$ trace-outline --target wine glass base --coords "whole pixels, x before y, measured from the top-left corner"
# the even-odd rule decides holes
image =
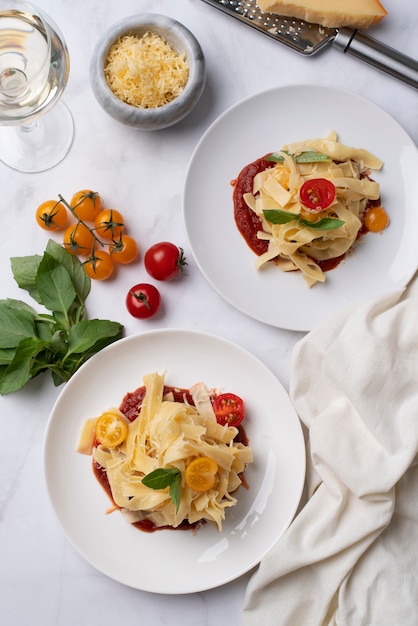
[[[46,113],[36,120],[25,125],[0,127],[0,161],[15,170],[26,173],[35,173],[49,170],[63,160],[68,153],[72,144],[74,136],[74,124],[72,116],[68,108],[63,102],[59,101]]]

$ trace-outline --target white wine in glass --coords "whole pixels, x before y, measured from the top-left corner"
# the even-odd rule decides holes
[[[14,169],[23,172],[38,172],[47,170],[59,163],[67,154],[72,144],[74,133],[73,119],[67,107],[59,100],[67,84],[69,73],[69,54],[63,36],[50,17],[33,5],[19,0],[0,0],[0,161]]]

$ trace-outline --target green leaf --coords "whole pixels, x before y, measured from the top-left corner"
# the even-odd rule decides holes
[[[43,343],[33,336],[22,340],[17,348],[13,359],[9,365],[2,371],[0,382],[0,394],[5,395],[18,390],[24,386],[33,376],[32,367],[34,360],[39,351],[43,349]]]
[[[76,295],[70,275],[66,268],[60,264],[57,260],[49,254],[45,253],[39,266],[36,283],[42,304],[51,311],[61,313],[67,318],[68,312],[76,297]]]
[[[10,258],[12,271],[14,278],[20,288],[26,290],[36,302],[40,303],[40,298],[36,283],[36,279],[40,262],[43,258],[37,254],[32,256],[20,257],[14,257]]]
[[[311,222],[307,220],[299,219],[300,223],[310,228],[319,230],[324,231],[334,230],[344,225],[345,223],[344,221],[334,218],[323,218],[316,222]]]
[[[299,216],[293,213],[280,210],[273,210],[275,209],[267,210],[269,209],[263,211],[264,216],[270,223],[275,224],[284,224],[294,220],[299,221]]]
[[[80,260],[74,255],[69,252],[64,248],[52,240],[49,240],[46,247],[46,252],[56,259],[67,270],[70,275],[77,297],[80,302],[84,302],[90,292],[91,286],[91,279],[86,273]]]
[[[314,151],[306,151],[299,154],[295,157],[286,151],[281,151],[294,157],[295,161],[298,163],[303,163],[326,162],[331,162],[332,160],[328,155]],[[280,153],[274,152],[265,159],[266,161],[275,162],[283,162],[284,158]]]
[[[68,380],[81,365],[101,349],[122,337],[124,325],[106,320],[85,320],[85,300],[90,290],[91,282],[79,260],[50,239],[43,256],[13,257],[11,261],[12,270],[19,287],[27,290],[34,300],[48,309],[49,313],[40,313],[22,301],[11,299],[0,300],[0,394],[16,391],[39,373],[49,370],[56,386]],[[173,482],[173,495],[177,492]]]
[[[106,320],[92,319],[94,320],[83,320],[73,325],[70,330],[68,337],[68,355],[75,353],[83,353],[89,351],[99,344],[103,347],[103,340],[107,346],[121,337],[123,329],[123,326],[119,323]]]
[[[21,307],[15,306],[16,301],[15,300],[0,300],[0,348],[16,348],[22,340],[27,337],[32,337],[36,336],[35,319],[35,315],[29,307]]]
[[[181,494],[181,471],[175,468],[159,468],[148,474],[142,479],[142,483],[146,486],[154,490],[160,490],[169,487],[169,494],[176,508],[176,512],[178,509],[180,504]]]
[[[0,349],[0,366],[9,365],[13,359],[15,354],[15,349],[11,348],[9,349]]]
[[[334,230],[344,225],[344,221],[334,218],[330,218],[326,217],[321,219],[317,222],[311,222],[308,220],[302,219],[296,214],[280,210],[264,210],[263,213],[268,222],[275,224],[286,224],[293,220],[294,220],[306,227],[322,231],[327,231]]]

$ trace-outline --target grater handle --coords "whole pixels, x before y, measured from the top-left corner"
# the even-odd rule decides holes
[[[418,89],[418,63],[417,61],[378,41],[358,31],[347,28],[340,28],[338,31],[332,44],[345,53],[350,54],[400,80],[417,89]]]

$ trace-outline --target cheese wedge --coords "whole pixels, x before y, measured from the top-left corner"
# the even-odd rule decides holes
[[[277,14],[282,16],[298,18],[308,22],[316,23],[328,27],[337,28],[344,27],[359,28],[363,29],[379,22],[388,13],[378,0],[256,0],[261,11]]]

